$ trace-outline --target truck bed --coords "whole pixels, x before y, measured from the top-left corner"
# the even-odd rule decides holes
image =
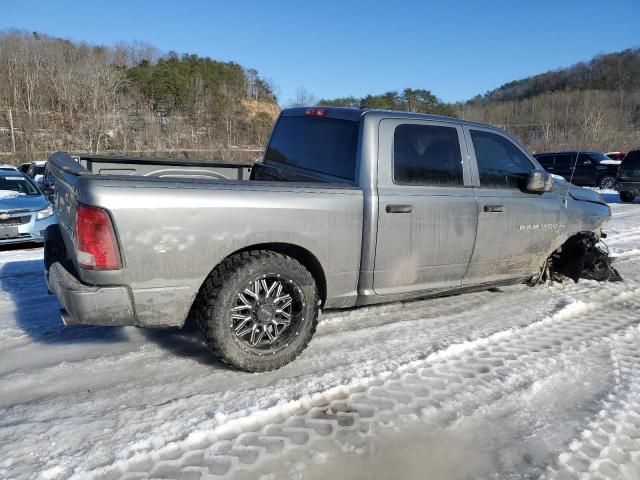
[[[62,280],[66,278],[62,268],[76,278],[79,283],[67,282],[70,289],[81,290],[66,297],[131,298],[131,318],[125,324],[166,326],[181,325],[185,320],[194,298],[206,277],[217,264],[231,254],[245,249],[280,248],[287,244],[294,245],[308,253],[324,270],[327,306],[341,307],[351,304],[357,293],[362,235],[363,191],[353,186],[323,182],[259,181],[246,179],[248,166],[206,165],[201,160],[187,166],[185,161],[99,157],[75,157],[62,152],[51,155],[48,167],[54,179],[56,192],[56,205],[64,254],[51,262],[60,264],[50,269]],[[112,218],[122,258],[122,269],[101,271],[79,268],[75,256],[74,234],[76,209],[79,203],[96,206],[106,210]],[[94,323],[121,324],[123,320],[103,305],[95,303],[95,317],[85,312],[84,318],[95,318]],[[216,175],[236,177],[221,179]]]

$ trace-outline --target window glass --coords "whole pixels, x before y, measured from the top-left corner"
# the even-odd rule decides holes
[[[640,150],[636,150],[628,153],[622,162],[621,166],[621,170],[630,169],[640,169]]]
[[[556,155],[555,160],[556,166],[569,167],[573,165],[575,156],[568,154],[565,154],[561,155]]]
[[[356,152],[357,148],[359,123],[354,121],[323,117],[295,116],[282,116],[278,121],[273,133],[265,155],[265,161],[282,163],[324,174],[351,180],[355,178]]]
[[[32,195],[39,195],[39,191],[32,182],[28,179],[22,176],[15,176],[0,176],[0,192],[18,192],[19,194]]]
[[[553,156],[551,155],[543,155],[541,156],[537,156],[536,158],[540,164],[544,167],[549,167],[553,166]]]
[[[524,189],[530,171],[534,169],[533,165],[523,152],[507,139],[499,135],[483,131],[471,130],[471,136],[476,155],[480,178],[480,185],[484,187],[505,188],[517,188]]]
[[[587,153],[582,153],[580,154],[580,158],[581,160],[588,159],[598,163],[602,161],[609,160],[611,159],[603,153],[599,152],[589,152]]]
[[[404,124],[396,127],[394,135],[394,149],[393,160],[394,182],[404,184],[438,186],[463,186],[463,173],[459,139],[457,129],[452,127],[411,124]]]

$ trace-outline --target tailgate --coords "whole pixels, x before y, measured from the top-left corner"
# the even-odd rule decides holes
[[[75,263],[75,241],[74,237],[76,213],[81,175],[88,171],[68,154],[63,152],[58,152],[50,155],[47,169],[50,174],[47,179],[54,191],[53,202],[59,224],[50,230],[45,238],[45,264],[46,268],[54,261],[69,263]]]

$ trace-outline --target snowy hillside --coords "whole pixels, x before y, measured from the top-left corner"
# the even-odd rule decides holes
[[[228,369],[210,355],[195,329],[157,330],[63,326],[56,297],[47,295],[42,273],[42,249],[0,251],[0,478],[110,478],[275,478],[425,479],[465,479],[469,478],[640,479],[640,205],[614,204],[607,242],[618,259],[617,266],[625,282],[604,284],[588,281],[532,287],[521,285],[437,299],[391,304],[323,315],[313,342],[298,360],[273,373],[247,374]]]

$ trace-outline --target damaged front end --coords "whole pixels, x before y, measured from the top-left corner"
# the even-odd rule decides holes
[[[609,255],[608,247],[596,234],[589,232],[573,236],[551,255],[542,268],[539,276],[532,280],[534,285],[548,281],[562,282],[566,277],[577,283],[580,278],[602,281],[622,281],[622,277],[612,265],[613,259]],[[604,232],[601,238],[606,238]]]

